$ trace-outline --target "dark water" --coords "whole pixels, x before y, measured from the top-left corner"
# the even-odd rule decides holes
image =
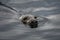
[[[60,40],[60,0],[38,0],[38,1],[35,0],[35,1],[33,1],[32,0],[30,1],[29,0],[24,2],[24,3],[14,3],[15,1],[13,1],[13,2],[11,1],[10,2],[6,3],[8,5],[14,8],[19,12],[16,12],[12,10],[3,6],[0,6],[0,40]],[[29,13],[29,14],[33,14],[33,15],[40,16],[41,15],[41,16],[44,16],[47,17],[51,21],[47,23],[47,22],[44,24],[43,25],[41,24],[42,26],[40,26],[40,24],[39,24],[39,27],[35,29],[31,29],[32,28],[26,27],[21,22],[19,22],[18,18],[20,15],[19,14],[28,14]],[[24,0],[22,2],[23,2]],[[18,2],[18,1],[17,2]],[[11,2],[12,2],[12,3]]]

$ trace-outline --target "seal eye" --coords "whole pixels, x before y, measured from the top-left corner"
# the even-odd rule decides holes
[[[27,20],[28,18],[29,17],[24,17],[23,20]]]
[[[36,19],[38,17],[35,16],[34,18]]]
[[[22,24],[27,24],[26,21],[28,18],[29,17],[24,17],[22,21],[24,23]]]

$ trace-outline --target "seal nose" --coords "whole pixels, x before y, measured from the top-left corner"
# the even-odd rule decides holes
[[[34,20],[29,23],[30,28],[37,28],[38,26],[38,21]]]

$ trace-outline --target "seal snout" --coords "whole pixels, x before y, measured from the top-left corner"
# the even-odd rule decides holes
[[[37,28],[38,26],[38,21],[34,20],[32,21],[28,24],[30,27],[31,28]]]

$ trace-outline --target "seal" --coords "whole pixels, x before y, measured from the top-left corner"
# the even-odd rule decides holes
[[[19,17],[19,21],[20,19],[21,21],[24,25],[29,25],[30,28],[37,28],[38,26],[37,16],[31,15],[32,14],[28,14],[24,15],[22,15]]]

